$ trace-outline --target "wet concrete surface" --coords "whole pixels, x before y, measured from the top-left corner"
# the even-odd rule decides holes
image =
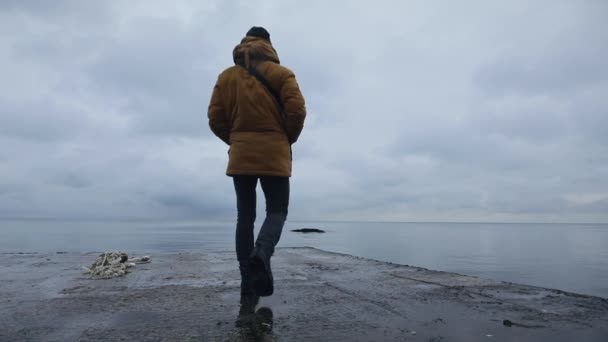
[[[381,262],[307,248],[279,248],[273,259],[275,295],[261,299],[257,306],[239,314],[239,273],[233,253],[152,255],[152,263],[138,266],[127,276],[106,280],[91,280],[80,267],[90,265],[99,253],[0,254],[0,341],[434,341],[608,341],[608,300],[601,298],[536,287],[500,282],[455,274]]]

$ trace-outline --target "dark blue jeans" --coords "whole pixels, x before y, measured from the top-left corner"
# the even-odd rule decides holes
[[[260,180],[261,186],[265,196],[266,204],[266,216],[259,233],[255,245],[264,250],[268,255],[272,255],[275,247],[280,238],[288,212],[289,198],[290,189],[288,177],[254,176],[233,176],[233,180],[236,194],[238,216],[237,216],[236,239],[236,245],[237,259],[241,262],[246,261],[254,248],[254,224],[256,217],[256,190],[258,178]]]

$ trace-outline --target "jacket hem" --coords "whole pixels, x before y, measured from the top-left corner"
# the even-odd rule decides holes
[[[247,170],[249,171],[242,171],[236,170],[238,171],[227,171],[226,174],[229,177],[242,175],[259,176],[266,176],[287,177],[291,177],[291,173],[285,174],[287,173],[278,172],[260,171],[252,170],[254,171]]]

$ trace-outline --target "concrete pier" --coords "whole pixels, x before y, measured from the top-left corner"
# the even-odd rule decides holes
[[[151,264],[138,265],[127,276],[106,280],[92,280],[83,271],[81,266],[88,266],[100,253],[0,254],[0,341],[434,341],[608,341],[608,300],[601,298],[530,286],[502,282],[365,259],[308,248],[279,248],[273,259],[275,295],[260,300],[256,311],[239,315],[239,274],[233,252],[201,254],[171,254],[153,255]]]

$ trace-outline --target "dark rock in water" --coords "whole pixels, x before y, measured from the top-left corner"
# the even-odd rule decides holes
[[[508,320],[503,320],[503,325],[509,327],[516,326],[526,328],[546,328],[546,326],[542,325],[534,325],[518,323],[511,321],[507,319]]]
[[[303,228],[301,229],[297,229],[291,230],[292,232],[309,233],[325,233],[325,231],[320,229],[314,228]]]

